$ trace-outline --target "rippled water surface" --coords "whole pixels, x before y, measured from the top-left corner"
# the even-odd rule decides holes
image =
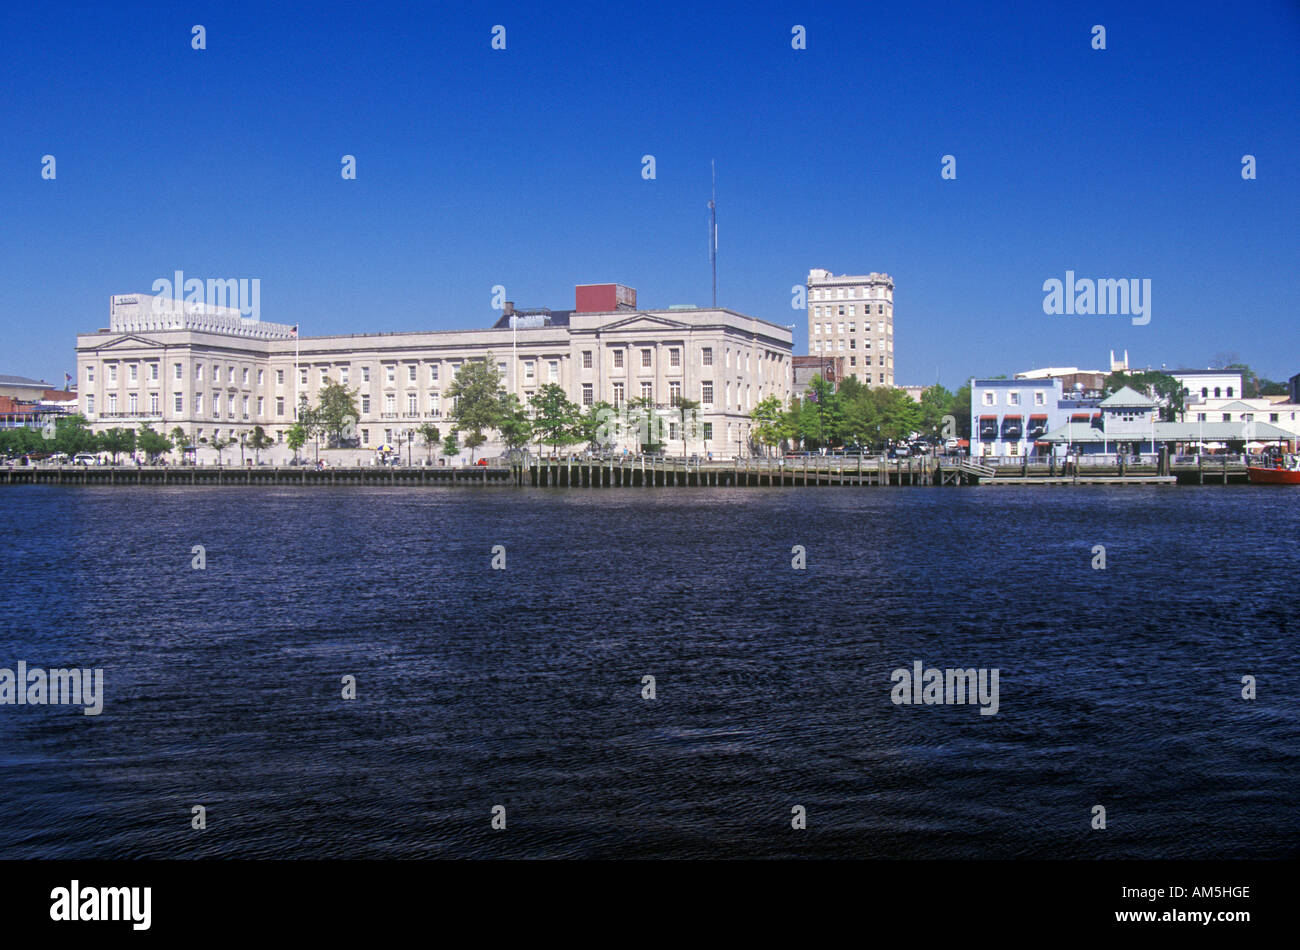
[[[1300,854],[1300,756],[1298,490],[1223,488],[744,489],[6,488],[0,496],[0,667],[103,667],[107,700],[98,718],[67,707],[0,706],[0,857],[1294,857]],[[999,668],[1000,712],[982,717],[976,706],[894,706],[889,674],[919,659],[927,666]],[[209,828],[190,830],[190,808],[205,805]],[[1257,677],[1258,699],[1242,700],[1242,675]],[[792,805],[807,809],[807,830],[790,829]],[[340,698],[342,676],[357,677],[357,700]],[[1106,831],[1089,829],[1095,804],[1107,809]],[[507,830],[491,830],[490,810],[505,805]],[[807,570],[791,569],[793,546],[807,548]],[[493,545],[506,547],[506,571],[491,569]],[[193,545],[205,546],[207,570],[191,569]],[[1106,570],[1091,569],[1095,544],[1106,546]],[[641,698],[644,675],[655,676],[656,700]]]

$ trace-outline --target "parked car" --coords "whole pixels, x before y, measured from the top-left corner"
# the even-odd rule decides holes
[[[48,460],[50,464],[68,464],[72,460],[66,453],[58,452],[51,455]]]
[[[98,464],[98,460],[95,455],[88,453],[79,453],[73,457],[72,461],[74,465],[91,466]]]

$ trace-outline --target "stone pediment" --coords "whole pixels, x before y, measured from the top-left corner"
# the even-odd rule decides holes
[[[613,331],[661,331],[665,329],[680,330],[686,330],[690,329],[689,325],[658,314],[636,313],[625,318],[600,326],[600,332],[605,333]]]
[[[138,347],[157,348],[163,346],[158,341],[147,338],[134,333],[125,333],[103,343],[97,345],[92,348],[101,351],[121,348],[125,349]]]

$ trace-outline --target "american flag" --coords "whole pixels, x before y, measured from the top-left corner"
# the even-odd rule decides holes
[[[298,325],[296,324],[291,327],[291,336],[296,337],[298,336]]]

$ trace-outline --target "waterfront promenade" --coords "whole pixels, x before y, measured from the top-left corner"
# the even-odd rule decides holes
[[[1006,460],[919,457],[913,459],[819,456],[707,460],[651,456],[617,456],[602,458],[571,456],[531,458],[519,463],[464,466],[148,466],[128,465],[106,466],[38,465],[0,468],[0,485],[167,485],[442,486],[594,488],[635,487],[767,487],[846,486],[875,487],[998,485],[1195,484],[1247,484],[1245,460],[1239,456],[1207,456],[1152,459],[1134,464],[1123,459],[1089,460],[1082,465]]]

